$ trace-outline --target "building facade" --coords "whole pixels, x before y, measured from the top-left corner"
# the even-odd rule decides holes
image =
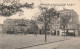
[[[62,35],[60,36],[64,35],[63,31],[64,33],[64,30],[61,25],[61,17],[65,15],[69,15],[71,17],[67,25],[68,35],[73,35],[78,36],[79,35],[78,26],[77,24],[79,23],[78,14],[73,10],[68,9],[64,9],[59,11],[56,13],[60,13],[58,18],[51,19],[51,24],[50,22],[47,26],[47,29],[50,31],[47,33],[58,35]],[[41,29],[44,29],[44,26],[46,25],[42,24],[41,27]],[[57,15],[56,16],[57,18]],[[54,32],[56,33],[53,33]]]
[[[3,33],[9,33],[14,34],[12,33],[24,32],[22,31],[27,30],[27,26],[29,23],[29,21],[28,20],[18,19],[6,19],[4,22]]]
[[[77,37],[79,34],[77,24],[79,24],[79,17],[77,13],[78,12],[73,11],[75,10],[66,9],[64,8],[63,10],[59,11],[60,13],[60,17],[61,17],[65,15],[69,15],[70,17],[70,19],[67,25],[67,29],[69,34],[71,34],[73,31],[73,35],[74,33]]]

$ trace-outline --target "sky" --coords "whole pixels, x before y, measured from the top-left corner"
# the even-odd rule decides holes
[[[38,7],[40,4],[48,4],[50,4],[46,6],[48,7],[52,8],[50,7],[55,7],[56,10],[62,10],[64,8],[69,9],[73,9],[76,13],[77,11],[78,16],[79,14],[79,20],[80,18],[80,0],[20,0],[20,3],[24,4],[24,3],[28,2],[30,5],[30,3],[34,3],[34,9],[30,9],[22,8],[23,12],[24,11],[21,16],[18,15],[22,13],[19,13],[19,12],[14,15],[10,16],[11,17],[6,17],[0,16],[0,24],[3,24],[4,20],[9,19],[7,18],[16,19],[22,19],[20,18],[27,19],[33,19],[33,18],[38,16],[40,13],[40,11]],[[51,4],[67,4],[64,6],[55,6]],[[0,0],[0,3],[4,2],[2,1],[4,0]],[[71,4],[75,4],[71,6],[70,7]],[[13,0],[9,0],[11,1]],[[44,6],[45,5],[43,5],[43,6]]]

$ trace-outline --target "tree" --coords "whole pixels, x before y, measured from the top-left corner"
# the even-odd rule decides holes
[[[13,0],[3,0],[5,1],[1,4],[0,5],[0,15],[6,17],[12,16],[13,15],[17,13],[18,12],[22,12],[24,11],[20,8],[24,8],[24,7],[28,9],[28,8],[31,9],[33,8],[34,3],[30,4],[27,3],[27,2],[24,4],[19,3],[19,1]],[[5,5],[8,3],[10,2],[12,4],[9,5]],[[5,3],[6,3],[6,4],[5,4]]]
[[[66,30],[70,19],[71,19],[71,16],[70,15],[64,15],[61,17],[61,25],[64,30],[64,34],[66,29]],[[66,35],[66,36],[68,36]],[[67,33],[66,33],[67,34]]]
[[[53,8],[47,9],[49,8],[43,7],[40,6],[39,9],[40,7],[41,13],[38,18],[38,22],[39,21],[43,23],[45,27],[44,26],[45,30],[45,43],[47,40],[47,36],[46,35],[48,34],[46,33],[48,24],[51,23],[52,19],[57,18],[56,16],[59,16],[59,12],[58,14],[57,11]]]
[[[37,24],[35,20],[31,20],[29,23],[28,27],[28,31],[33,33],[33,34],[37,35],[38,28]]]
[[[74,10],[71,9],[65,9],[65,8],[63,10],[60,11],[60,17],[61,17],[61,26],[64,29],[64,31],[66,31],[66,34],[68,32],[68,26],[70,24],[72,25],[72,29],[74,29],[74,28],[76,29],[76,27],[75,28],[73,24],[75,24],[75,25],[79,23],[78,15],[77,12],[75,12]],[[65,29],[67,29],[65,30]],[[70,21],[69,21],[70,20]],[[66,30],[67,30],[67,31]]]
[[[46,16],[46,21],[47,23],[51,23],[51,20],[56,18],[56,14],[58,18],[59,13],[57,13],[57,11],[53,8],[47,9],[49,8],[43,7],[41,7],[40,11],[41,9],[41,13],[38,17],[38,21],[43,22],[41,23],[45,23],[45,18]]]

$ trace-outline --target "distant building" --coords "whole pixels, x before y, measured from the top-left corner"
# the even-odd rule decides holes
[[[70,15],[71,19],[70,18],[67,28],[69,33],[70,32],[74,32],[77,37],[79,34],[77,26],[78,23],[79,25],[79,17],[77,13],[73,10],[67,9],[64,8],[63,10],[59,11],[60,13],[60,17],[66,14],[69,15]]]
[[[79,20],[78,17],[79,17],[77,13],[73,10],[68,9],[64,9],[59,11],[56,13],[60,13],[58,18],[56,18],[52,19],[50,24],[47,25],[47,29],[49,30],[49,34],[50,33],[53,31],[57,32],[54,34],[59,35],[63,35],[62,31],[63,32],[64,32],[62,27],[61,24],[61,18],[64,14],[71,15],[70,17],[72,18],[70,19],[68,24],[67,27],[69,34],[69,35],[74,34],[77,36],[79,35],[78,26],[77,25],[79,24]],[[39,28],[44,30],[44,26],[46,26],[42,23],[38,23],[40,24],[39,27]],[[57,15],[55,16],[57,17]],[[59,32],[61,33],[58,33]]]
[[[57,31],[61,30],[60,29],[60,16],[59,18],[56,14],[54,17],[56,17],[54,19],[50,19],[50,23],[47,24],[46,29],[47,34],[51,34],[52,31],[56,31],[56,35],[57,35]],[[42,33],[43,34],[44,34],[45,26],[45,24],[43,23],[38,22],[38,26]],[[57,13],[58,13],[58,12],[57,11]]]
[[[58,32],[56,32],[60,30],[60,17],[59,17],[57,18],[52,19],[51,24],[48,25],[48,29],[49,28],[51,32],[54,31],[55,31],[55,35],[58,35]],[[56,15],[56,17],[57,17],[57,16]],[[51,33],[50,32],[50,34],[51,34]]]
[[[26,27],[29,23],[29,21],[28,20],[18,19],[6,19],[4,22],[3,33],[13,33],[11,34],[15,33],[22,32],[22,30],[26,30],[28,28]]]

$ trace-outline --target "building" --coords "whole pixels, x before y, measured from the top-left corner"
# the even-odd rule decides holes
[[[68,34],[69,36],[73,35],[71,36],[75,35],[78,36],[79,35],[78,26],[77,26],[79,22],[78,15],[74,10],[66,9],[61,10],[56,12],[59,13],[59,17],[58,18],[50,19],[51,21],[52,22],[47,25],[47,29],[50,31],[48,33],[50,34],[61,35],[61,36],[64,35],[64,30],[61,25],[61,17],[65,15],[69,15],[71,17],[67,25]],[[44,24],[41,23],[39,27],[40,29],[44,29]],[[56,16],[57,18],[57,15]],[[41,27],[40,28],[40,26],[41,26]],[[54,32],[55,32],[55,33],[54,34]]]
[[[32,34],[37,33],[38,29],[36,22],[36,21],[32,20],[28,20],[26,19],[27,20],[23,19],[6,19],[4,22],[3,33],[12,34]]]
[[[73,11],[75,10],[65,9],[64,7],[64,9],[59,11],[60,13],[60,17],[64,16],[65,15],[69,15],[71,17],[67,26],[67,28],[70,35],[72,31],[74,35],[75,34],[77,37],[79,34],[77,26],[79,23],[79,17],[77,13],[78,12]]]
[[[24,32],[22,31],[27,30],[27,25],[29,24],[29,20],[19,19],[6,19],[4,22],[3,33],[9,33],[10,34]]]
[[[54,33],[51,32],[53,31],[57,32],[55,34],[56,35],[60,34],[58,32],[60,29],[60,17],[58,17],[57,13],[58,13],[57,11],[55,16],[54,17],[56,18],[50,18],[52,19],[45,18],[47,19],[51,22],[48,22],[47,26],[46,24],[46,30],[47,34],[54,34]],[[42,34],[44,34],[45,28],[45,24],[43,23],[38,22],[38,26],[41,31],[42,29],[41,33],[42,31]]]

